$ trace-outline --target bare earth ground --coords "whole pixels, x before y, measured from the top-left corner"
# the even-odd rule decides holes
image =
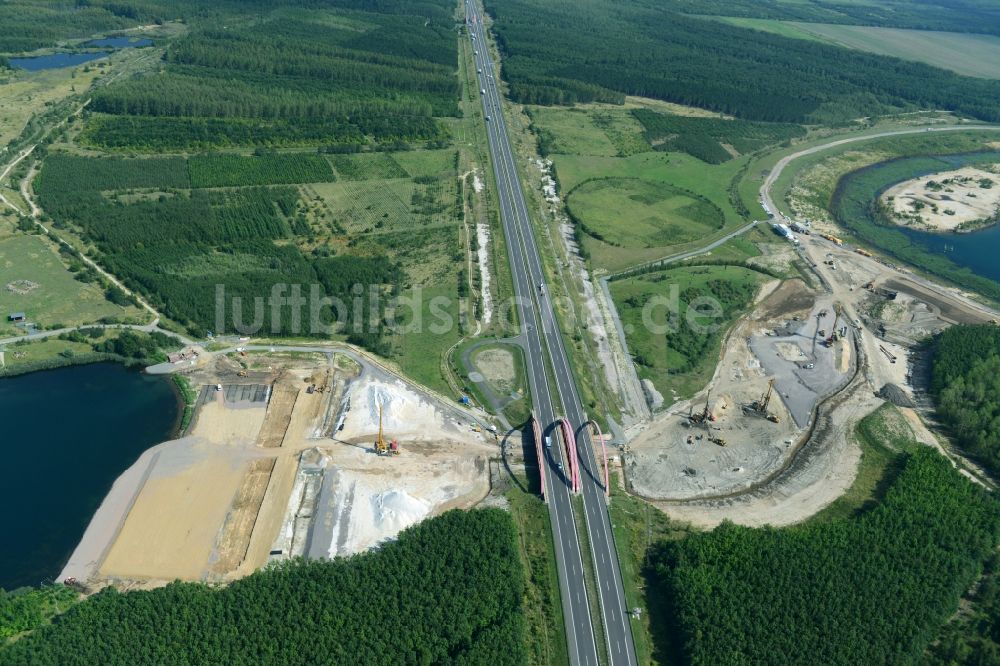
[[[357,367],[324,360],[275,360],[268,373],[252,372],[251,377],[239,378],[234,360],[218,357],[193,370],[197,385],[205,386],[190,435],[153,447],[119,478],[96,514],[62,575],[98,587],[112,581],[119,586],[158,585],[174,579],[224,581],[247,575],[267,563],[285,525],[289,510],[298,508],[300,498],[295,496],[300,455],[307,450],[319,450],[328,467],[328,505],[316,513],[317,522],[335,515],[343,524],[335,539],[311,549],[321,557],[358,552],[392,537],[414,522],[449,508],[473,506],[489,492],[488,456],[496,450],[492,435],[477,431],[461,412],[433,401],[401,379],[367,365],[357,380]],[[378,404],[383,404],[386,436],[401,441],[401,455],[378,458],[371,449],[378,427]],[[343,429],[333,433],[334,414],[344,412]],[[245,384],[224,384],[224,391],[214,391],[215,383],[233,379]],[[312,383],[324,389],[310,393],[303,389]]]
[[[753,313],[730,332],[719,364],[707,390],[686,402],[677,404],[632,441],[623,461],[630,486],[639,494],[650,499],[681,500],[722,496],[749,490],[779,472],[797,450],[809,424],[811,411],[817,401],[833,392],[848,379],[842,342],[831,348],[811,344],[819,326],[833,327],[832,306],[825,297],[816,302],[815,297],[798,279],[774,288],[773,282],[765,286],[771,293],[758,303]],[[773,423],[758,415],[744,413],[742,407],[764,396],[772,378],[776,381],[768,410],[779,418],[779,423]],[[691,424],[688,414],[701,412],[708,404],[712,420],[703,424]],[[828,313],[821,319],[817,315],[824,310]]]
[[[881,199],[894,213],[894,220],[901,225],[931,231],[954,231],[962,224],[994,218],[1000,208],[1000,164],[985,168],[965,168],[950,172],[929,175],[900,183],[886,190]],[[937,187],[927,187],[930,182],[937,183]],[[982,187],[981,183],[990,182],[990,187]]]
[[[479,371],[492,383],[502,390],[509,391],[513,389],[516,378],[516,371],[513,353],[506,349],[493,348],[481,351],[475,355],[474,362]]]

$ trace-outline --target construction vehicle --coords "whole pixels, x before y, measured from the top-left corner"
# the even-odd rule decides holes
[[[839,246],[843,246],[843,241],[837,237],[830,234],[823,233],[825,234],[821,234],[821,237],[825,239],[830,241]]]
[[[702,424],[711,421],[715,421],[715,417],[711,413],[709,406],[710,399],[706,396],[706,402],[703,410],[699,414],[694,414],[689,411],[688,419],[691,423],[698,424]]]
[[[399,455],[399,445],[397,440],[392,440],[391,442],[387,442],[384,437],[383,430],[382,407],[381,402],[379,405],[379,429],[377,438],[375,442],[375,451],[377,455],[382,456],[387,455],[391,452],[392,455]]]
[[[752,402],[744,407],[744,413],[753,413],[763,417],[767,420],[774,423],[779,423],[780,420],[778,416],[769,412],[768,409],[773,392],[774,378],[769,381],[767,389],[763,395],[759,399]]]
[[[722,438],[712,436],[714,437],[709,437],[709,441],[722,447],[728,446],[726,440]]]
[[[865,257],[869,257],[869,258],[873,256],[872,253],[868,252],[868,251],[861,248],[859,248],[855,250],[858,254]]]
[[[238,378],[239,377],[247,377],[248,375],[247,371],[246,370],[242,370],[237,373]]]

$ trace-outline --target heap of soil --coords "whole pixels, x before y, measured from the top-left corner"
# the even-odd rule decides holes
[[[902,388],[897,385],[892,383],[887,383],[876,395],[899,407],[913,408],[915,405],[911,398],[904,392]]]

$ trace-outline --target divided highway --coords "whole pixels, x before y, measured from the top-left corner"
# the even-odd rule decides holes
[[[551,437],[553,445],[545,450],[546,478],[545,491],[553,530],[561,596],[571,664],[597,666],[597,640],[603,640],[611,663],[631,666],[637,663],[628,612],[626,608],[620,568],[599,470],[595,466],[594,448],[586,424],[588,418],[583,409],[571,367],[548,295],[539,251],[535,241],[515,159],[507,133],[496,76],[479,10],[472,0],[466,0],[466,11],[484,112],[502,220],[510,258],[516,303],[524,341],[526,368],[535,411],[545,436]],[[585,522],[588,534],[577,534],[565,451],[558,444],[557,419],[564,415],[576,431]],[[591,619],[581,548],[590,548],[604,635],[597,636]],[[546,356],[551,360],[551,384]]]

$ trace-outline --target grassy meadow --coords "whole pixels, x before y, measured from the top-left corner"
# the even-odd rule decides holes
[[[73,326],[96,322],[106,317],[121,320],[142,317],[141,311],[131,306],[122,307],[107,301],[102,289],[96,284],[77,281],[46,239],[31,235],[0,235],[0,337],[17,335],[22,331],[7,320],[10,312],[24,311],[31,322],[41,327]]]
[[[611,292],[623,324],[630,351],[635,361],[640,378],[651,380],[659,392],[669,399],[673,391],[681,398],[689,397],[705,386],[714,371],[722,340],[730,324],[751,303],[759,285],[766,277],[757,272],[740,266],[693,265],[647,273],[611,282]],[[689,313],[689,305],[702,297],[714,298],[722,307],[721,317],[714,319],[703,314]],[[689,320],[712,329],[707,333],[698,332],[688,325]],[[645,310],[653,297],[667,300],[661,305]],[[651,329],[648,323],[668,329],[666,334]]]

